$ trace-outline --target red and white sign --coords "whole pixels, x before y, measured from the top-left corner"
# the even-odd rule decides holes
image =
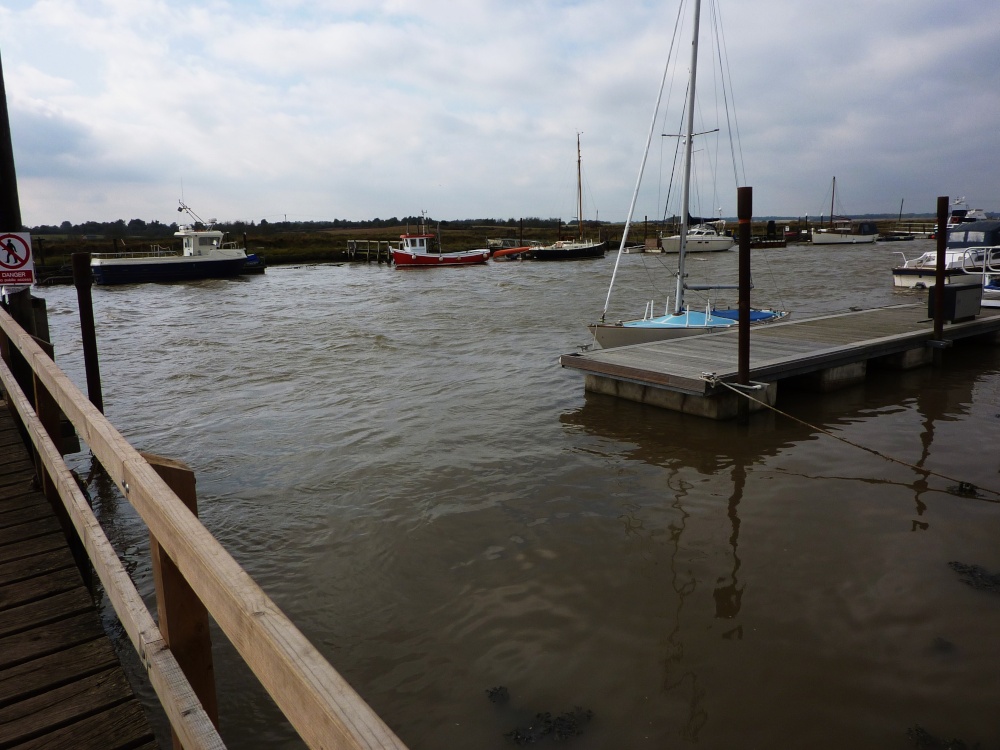
[[[35,279],[33,259],[31,253],[31,239],[29,233],[0,233],[0,285],[32,285]]]

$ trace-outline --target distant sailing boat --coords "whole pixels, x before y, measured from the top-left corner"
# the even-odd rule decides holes
[[[582,170],[582,160],[580,146],[580,134],[577,132],[577,149],[578,153],[577,170],[577,209],[578,239],[574,241],[565,241],[561,240],[551,245],[538,247],[531,250],[530,255],[532,259],[541,261],[550,260],[567,260],[604,257],[607,243],[603,241],[599,242],[584,239],[583,232]]]
[[[656,120],[655,111],[621,243],[601,321],[587,326],[598,344],[605,348],[648,342],[724,330],[738,326],[738,309],[714,309],[709,301],[704,310],[691,310],[685,303],[684,294],[686,290],[734,289],[738,287],[717,285],[688,285],[685,280],[685,257],[688,242],[692,154],[693,148],[695,99],[701,0],[695,0],[694,9],[692,53],[685,114],[684,153],[682,179],[681,222],[677,238],[678,268],[676,276],[676,292],[673,311],[657,317],[652,310],[652,302],[647,303],[643,318],[606,324],[605,319],[617,270],[626,241]],[[771,322],[787,316],[788,312],[771,310],[751,310],[751,324]]]
[[[861,222],[857,224],[846,218],[838,219],[834,218],[834,207],[836,191],[836,176],[832,180],[831,197],[830,224],[828,228],[815,229],[811,230],[811,240],[814,245],[827,244],[861,244],[874,243],[878,236],[877,228],[875,222]]]

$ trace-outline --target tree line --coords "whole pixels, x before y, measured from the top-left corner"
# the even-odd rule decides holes
[[[429,217],[408,216],[359,221],[340,219],[324,221],[279,221],[271,222],[262,218],[259,223],[252,221],[218,221],[214,226],[222,231],[236,234],[251,233],[258,235],[293,232],[306,233],[338,229],[377,229],[404,226],[418,226],[423,219],[429,227],[441,226],[456,229],[497,226],[516,227],[522,221],[526,226],[558,229],[564,223],[558,218],[489,219],[437,220]],[[79,237],[97,236],[111,238],[145,238],[154,239],[172,236],[178,229],[178,223],[165,224],[155,220],[148,222],[141,219],[122,220],[111,222],[90,221],[78,224],[65,221],[58,225],[41,225],[27,228],[33,235]]]

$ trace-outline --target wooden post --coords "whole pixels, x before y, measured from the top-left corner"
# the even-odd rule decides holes
[[[742,385],[750,385],[750,333],[751,251],[752,187],[738,187],[739,256],[738,345],[738,382]],[[749,401],[745,398],[740,398],[738,405],[738,420],[742,425],[749,422]]]
[[[155,537],[150,534],[150,545],[160,631],[211,721],[218,729],[218,708],[207,610],[168,555],[161,549]],[[143,452],[143,457],[192,513],[197,517],[197,499],[194,472],[182,462]],[[182,750],[182,745],[174,734],[173,743],[175,750]]]
[[[937,200],[936,264],[935,275],[935,301],[933,313],[934,326],[932,331],[936,345],[933,353],[934,365],[941,365],[943,361],[943,339],[945,272],[947,240],[947,226],[949,198],[945,196],[939,196]]]
[[[947,236],[947,226],[949,197],[942,196],[937,198],[937,214],[938,228],[936,236],[936,253],[935,285],[936,293],[934,311],[934,338],[941,341],[943,333],[944,303],[944,294]]]
[[[72,258],[73,278],[76,289],[81,327],[81,336],[89,400],[103,413],[104,409],[102,390],[91,289],[92,284],[91,257],[90,253],[73,253]]]

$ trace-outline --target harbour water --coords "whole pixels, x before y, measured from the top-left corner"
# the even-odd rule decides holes
[[[428,272],[359,264],[279,267],[243,280],[93,289],[107,415],[136,448],[183,460],[196,470],[202,521],[412,750],[512,747],[511,733],[570,712],[580,733],[559,744],[569,748],[911,748],[917,732],[999,747],[1000,595],[964,584],[952,561],[1000,573],[1000,471],[1000,346],[968,345],[947,351],[945,368],[872,374],[865,384],[827,397],[783,392],[779,406],[808,425],[773,414],[756,415],[746,429],[585,394],[581,375],[558,367],[557,357],[588,343],[585,325],[600,315],[615,258],[567,263],[510,263]],[[889,271],[901,251],[914,256],[932,244],[910,243],[754,251],[755,304],[782,306],[801,316],[927,299],[924,292],[893,290]],[[293,748],[301,745],[218,631],[215,650],[223,737],[232,748]],[[652,297],[658,310],[673,293],[669,256],[625,255],[609,318],[638,314]],[[151,587],[145,530],[113,488],[91,480],[96,509],[148,599]],[[58,362],[84,387],[75,292],[45,287]],[[735,275],[736,252],[688,257],[692,281]],[[837,440],[826,432],[946,477],[932,476]],[[486,691],[502,686],[508,699],[491,701]],[[79,454],[74,463],[86,474],[90,459]]]

